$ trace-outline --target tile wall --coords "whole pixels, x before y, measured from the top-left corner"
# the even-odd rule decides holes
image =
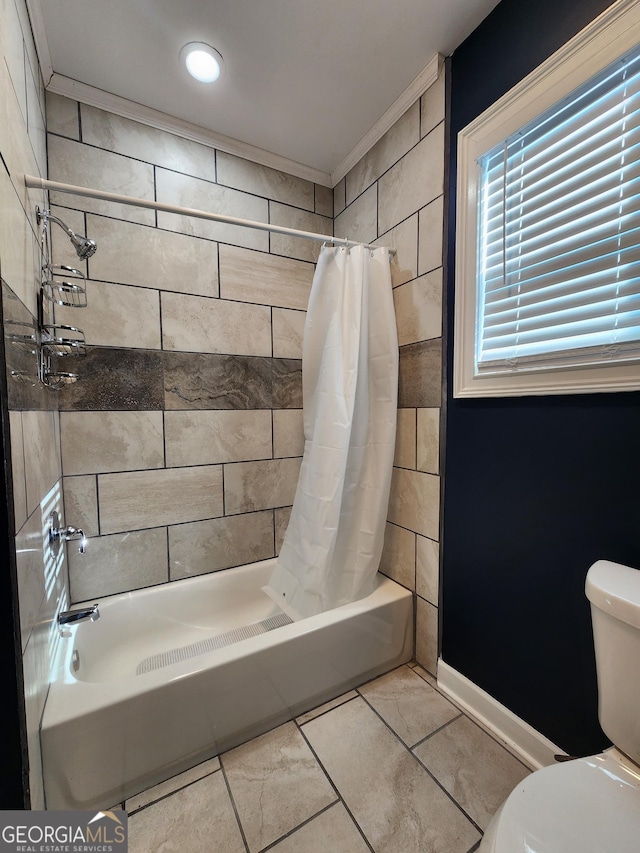
[[[56,609],[67,601],[63,554],[55,560],[47,547],[46,520],[52,509],[62,510],[59,428],[56,396],[37,384],[37,363],[32,347],[23,338],[34,333],[41,266],[39,229],[35,214],[36,206],[44,207],[44,193],[25,189],[24,174],[46,176],[45,100],[43,84],[24,0],[0,0],[0,50],[4,61],[0,62],[0,266],[2,281],[3,342],[7,376],[7,399],[2,402],[9,410],[10,470],[12,476],[15,529],[8,536],[15,545],[29,758],[29,777],[31,808],[44,808],[38,728],[48,687],[51,646],[57,635],[51,630]]]
[[[444,69],[435,83],[421,96],[334,189],[334,235],[395,247],[397,254],[391,266],[400,353],[399,396],[396,452],[381,571],[416,593],[416,658],[431,674],[436,672],[438,637],[439,507],[440,488],[439,437],[441,395],[443,253],[444,113]]]
[[[301,341],[305,310],[318,247],[309,241],[61,194],[50,196],[24,189],[23,174],[46,174],[47,149],[51,179],[320,232],[335,234],[396,247],[393,271],[401,366],[396,460],[382,570],[417,593],[417,660],[434,672],[437,644],[442,219],[444,85],[441,78],[348,174],[334,191],[52,94],[45,96],[24,0],[2,0],[0,83],[3,115],[0,124],[0,246],[20,612],[30,756],[32,808],[44,805],[37,732],[46,694],[55,609],[67,603],[179,579],[273,556],[284,535],[302,453],[301,386]],[[41,256],[35,206],[51,207],[69,226],[96,239],[100,249],[87,263],[79,263],[61,230],[52,227],[54,262],[80,266],[87,276],[88,308],[59,310],[54,320],[83,328],[89,345],[87,355],[68,365],[82,380],[59,393],[34,385],[35,361],[30,349],[14,345],[15,330],[35,325]],[[86,556],[69,547],[69,585],[63,560],[53,561],[45,546],[46,515],[57,506],[65,523],[85,528],[90,540]]]
[[[65,507],[69,522],[84,527],[90,537],[87,554],[68,553],[72,601],[76,601],[165,582],[274,556],[285,531],[303,447],[301,411],[301,335],[318,246],[312,242],[195,219],[52,193],[53,208],[72,227],[96,239],[100,249],[87,263],[88,308],[59,311],[57,321],[83,326],[90,348],[87,356],[73,365],[82,380],[60,395]],[[444,131],[444,74],[331,192],[325,188],[55,95],[48,95],[49,166],[51,179],[327,233],[395,247],[392,270],[400,352],[398,440],[382,570],[417,594],[417,655],[423,666],[435,673],[437,645]]]
[[[88,306],[58,310],[56,321],[84,329],[89,352],[72,363],[81,380],[59,395],[66,522],[83,528],[90,537],[86,555],[69,548],[70,591],[73,602],[167,582],[272,557],[284,535],[302,455],[301,336],[319,245],[256,230],[55,193],[50,196],[55,211],[70,227],[95,239],[99,250],[86,264]],[[76,102],[47,94],[49,177],[59,181],[323,233],[332,233],[332,190]]]

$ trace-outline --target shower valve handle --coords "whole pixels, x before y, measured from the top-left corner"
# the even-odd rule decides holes
[[[84,531],[80,528],[69,526],[62,528],[59,527],[59,517],[57,511],[54,510],[49,517],[49,541],[55,555],[58,553],[61,541],[80,540],[79,549],[79,553],[82,554],[86,553],[87,541]]]

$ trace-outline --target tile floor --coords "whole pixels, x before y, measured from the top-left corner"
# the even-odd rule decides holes
[[[327,704],[128,800],[130,853],[262,853],[470,853],[476,849],[492,815],[510,791],[531,771],[438,691],[433,678],[415,663],[400,667]]]

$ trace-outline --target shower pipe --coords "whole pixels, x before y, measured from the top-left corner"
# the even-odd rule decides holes
[[[198,218],[291,236],[347,247],[363,245],[367,248],[378,248],[358,241],[310,232],[287,227],[234,217],[191,208],[182,207],[146,199],[127,196],[95,189],[77,186],[32,176],[25,175],[25,185],[30,188],[62,192],[96,199]],[[395,256],[397,250],[388,248],[390,256]]]

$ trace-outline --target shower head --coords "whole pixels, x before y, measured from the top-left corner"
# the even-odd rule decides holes
[[[97,248],[95,241],[82,235],[78,235],[61,220],[57,217],[53,215],[48,210],[38,211],[37,212],[38,222],[42,221],[45,227],[49,221],[55,222],[66,232],[76,252],[79,259],[86,260],[94,254]]]
[[[77,235],[73,232],[69,232],[69,236],[78,256],[80,260],[85,260],[93,255],[97,248],[95,241],[89,238]]]

